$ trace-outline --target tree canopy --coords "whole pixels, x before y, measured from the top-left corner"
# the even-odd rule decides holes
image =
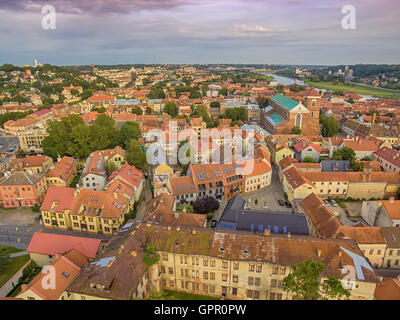
[[[339,122],[335,119],[331,117],[326,117],[322,116],[320,117],[320,121],[322,128],[322,135],[325,137],[332,137],[338,134],[339,132]]]
[[[324,263],[310,259],[310,260],[291,266],[291,272],[283,281],[283,289],[287,292],[295,295],[306,300],[320,300],[330,298],[339,300],[342,298],[350,296],[350,292],[342,287],[342,283],[336,278],[329,276],[327,277],[327,281],[321,282],[321,275],[325,268]]]

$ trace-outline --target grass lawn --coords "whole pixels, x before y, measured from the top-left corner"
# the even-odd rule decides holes
[[[29,261],[29,255],[24,255],[26,256],[22,256],[10,259],[8,264],[5,269],[0,272],[0,287],[4,285],[21,267]]]
[[[218,298],[210,296],[192,294],[184,292],[180,292],[168,290],[162,290],[160,293],[154,294],[149,297],[149,300],[219,300]]]
[[[330,82],[314,82],[307,80],[303,81],[310,85],[315,85],[315,87],[322,89],[337,91],[342,91],[353,92],[360,95],[367,95],[386,98],[400,100],[400,91],[380,88],[375,88],[362,85],[355,84],[350,86],[342,84],[337,84]]]
[[[14,253],[20,252],[24,250],[22,250],[12,247],[4,246],[0,246],[0,256],[8,255]]]

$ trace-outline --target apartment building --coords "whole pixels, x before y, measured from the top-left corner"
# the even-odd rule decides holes
[[[178,226],[132,223],[118,234],[95,260],[76,279],[66,290],[72,300],[103,299],[127,299],[146,298],[151,290],[167,289],[236,300],[275,300],[298,299],[283,290],[283,280],[290,272],[290,266],[311,259],[323,262],[327,265],[320,281],[326,280],[328,275],[343,279],[344,275],[340,269],[345,265],[356,267],[356,263],[362,263],[364,268],[357,268],[354,282],[350,290],[351,294],[350,299],[365,300],[372,300],[378,279],[354,241],[333,239],[327,240],[303,236],[283,236],[249,232],[213,230],[205,228],[191,228]],[[151,266],[144,265],[143,259],[148,247],[155,248],[160,257],[159,261]],[[108,277],[101,276],[106,272]]]
[[[92,190],[104,190],[106,186],[107,182],[107,169],[110,168],[120,169],[125,161],[125,157],[126,151],[118,146],[113,149],[104,150],[100,151],[96,151],[89,155],[86,161],[85,166],[82,172],[81,181],[84,188]]]
[[[51,186],[48,191],[41,207],[43,225],[47,228],[65,230],[72,230],[76,232],[101,233],[105,235],[112,235],[116,233],[125,221],[124,214],[129,211],[129,204],[128,200],[122,197],[115,199],[113,194],[105,191],[82,189],[83,190],[61,187]]]
[[[385,172],[395,172],[400,173],[400,152],[397,151],[389,148],[385,146],[378,150],[373,153],[372,158],[378,162]]]
[[[46,173],[46,177],[48,185],[51,186],[68,187],[71,183],[77,171],[77,161],[71,157],[65,156],[60,160]]]
[[[45,195],[47,188],[47,182],[43,174],[32,174],[28,172],[15,172],[10,174],[6,174],[0,182],[0,192],[3,208],[9,208],[23,206],[29,207],[41,203]]]
[[[43,155],[39,156],[27,156],[23,158],[16,158],[12,160],[12,166],[14,170],[19,171],[34,173],[46,173],[53,165],[53,161],[50,157]]]

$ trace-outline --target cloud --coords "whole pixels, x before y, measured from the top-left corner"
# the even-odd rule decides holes
[[[250,25],[242,24],[238,24],[234,26],[235,31],[242,32],[254,32],[261,33],[270,32],[271,30],[264,27],[265,26],[257,25]]]
[[[160,10],[169,10],[186,4],[190,4],[193,0],[55,0],[51,1],[45,0],[0,0],[0,9],[19,12],[33,12],[38,10],[42,7],[50,4],[54,6],[57,12],[79,14],[111,14],[115,13],[122,14],[128,14],[145,10],[151,11]]]

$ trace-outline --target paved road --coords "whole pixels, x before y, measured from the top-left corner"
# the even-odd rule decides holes
[[[152,193],[150,187],[150,183],[148,179],[146,179],[145,182],[145,186],[144,188],[142,197],[137,208],[136,220],[137,219],[143,219],[143,218],[145,214],[145,207],[148,202],[152,199]]]

